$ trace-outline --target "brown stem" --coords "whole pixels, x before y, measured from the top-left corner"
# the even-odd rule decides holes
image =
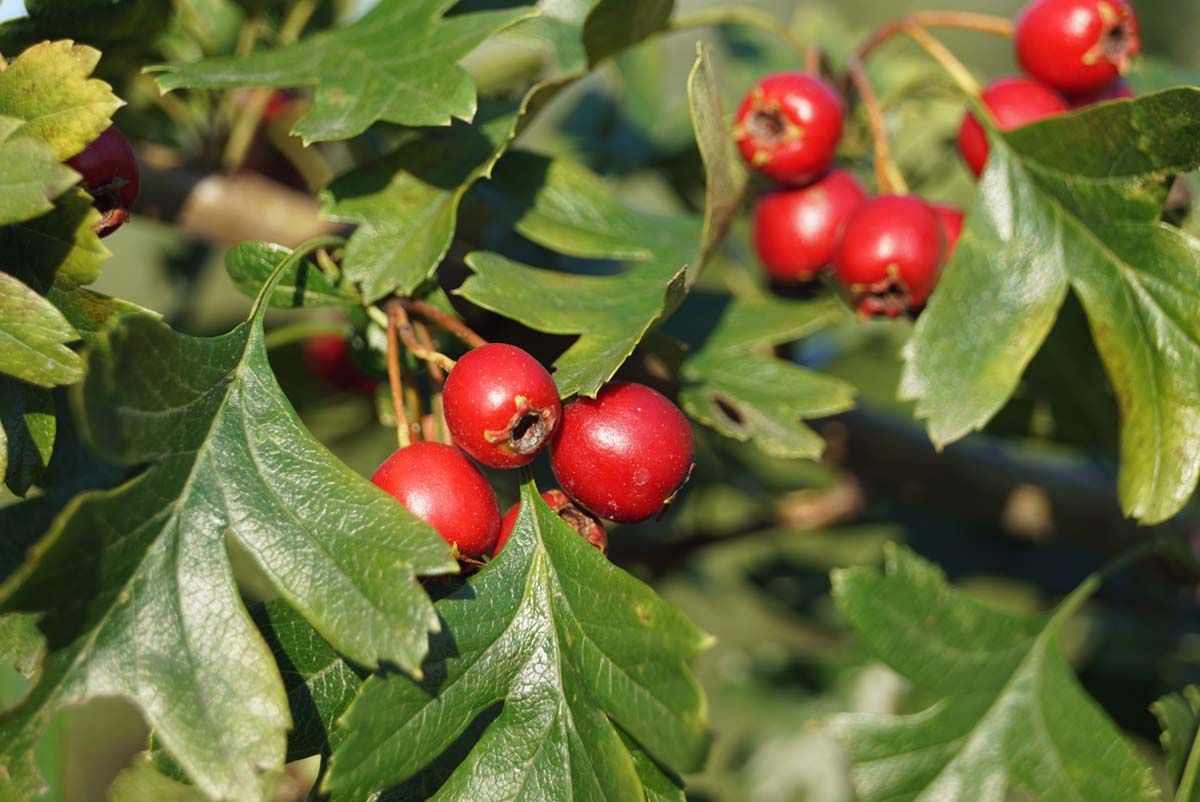
[[[465,344],[472,348],[488,345],[488,341],[476,333],[464,323],[441,309],[425,301],[412,299],[397,299],[398,303],[405,309],[421,315],[458,338]]]
[[[846,69],[868,115],[874,146],[874,164],[879,194],[907,193],[907,185],[894,160],[886,128],[886,123],[880,102],[871,85],[861,59],[857,54],[850,58]]]
[[[923,26],[915,24],[905,30],[905,33],[927,52],[933,59],[937,61],[969,98],[978,98],[983,91],[978,82],[961,61]]]
[[[398,321],[397,327],[400,338],[411,354],[429,364],[431,368],[436,366],[448,372],[453,369],[455,361],[444,354],[423,345],[417,341],[404,301],[393,301],[388,303],[389,315],[389,320],[394,319]]]
[[[821,71],[823,62],[824,54],[822,48],[818,45],[813,44],[807,47],[805,51],[805,71],[811,75],[819,75]]]
[[[1009,37],[1013,36],[1014,24],[1012,20],[1004,17],[963,11],[917,11],[888,22],[875,31],[859,48],[856,54],[863,61],[871,52],[897,36],[905,34],[911,27],[961,29]]]
[[[442,389],[445,379],[445,374],[440,365],[431,361],[428,365],[430,376],[434,383],[434,391],[431,398],[431,414],[422,419],[423,426],[426,426],[426,418],[428,418],[428,426],[432,431],[426,431],[426,440],[438,440],[438,433],[448,431],[445,421],[443,396]],[[413,325],[414,330],[421,345],[429,350],[434,350],[434,344],[428,326],[417,320]]]
[[[398,326],[396,313],[388,314],[387,333],[387,368],[391,400],[396,421],[396,429],[399,448],[403,449],[411,444],[411,427],[406,410],[399,358],[399,346],[397,332]]]

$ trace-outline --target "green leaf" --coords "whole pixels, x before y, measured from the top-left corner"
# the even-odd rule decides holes
[[[50,146],[35,139],[20,138],[0,142],[0,226],[36,217],[53,209],[53,199],[76,183],[78,176],[73,170],[58,162]]]
[[[645,263],[634,266],[617,276],[590,276],[566,274],[522,265],[495,254],[482,252],[469,254],[465,261],[475,274],[456,292],[476,305],[500,313],[536,330],[550,334],[579,335],[578,340],[555,361],[555,381],[563,398],[577,393],[592,396],[614,375],[650,328],[662,317],[665,309],[674,307],[684,292],[684,268],[670,263]]]
[[[89,77],[101,57],[100,51],[66,40],[36,44],[22,53],[0,73],[0,115],[21,120],[23,124],[11,131],[10,137],[28,137],[42,141],[52,147],[55,161],[62,162],[80,152],[110,126],[112,113],[123,104],[105,82]]]
[[[906,348],[901,397],[915,401],[936,445],[943,446],[986,424],[1010,397],[1020,377],[1052,327],[1068,288],[1074,289],[1086,309],[1093,336],[1117,396],[1122,419],[1120,493],[1124,511],[1148,524],[1168,519],[1190,498],[1200,477],[1200,452],[1192,446],[1200,437],[1200,322],[1194,312],[1200,301],[1200,243],[1158,221],[1169,176],[1200,166],[1200,89],[1176,89],[1129,102],[1107,104],[994,137],[992,155],[956,254]]]
[[[695,283],[703,265],[707,263],[725,236],[742,203],[748,182],[747,174],[738,155],[734,153],[734,146],[720,99],[719,91],[707,49],[699,43],[697,60],[688,78],[688,94],[696,140],[705,168],[707,180],[703,234],[698,258],[689,267],[689,286]]]
[[[65,344],[80,339],[62,315],[50,302],[17,279],[0,272],[0,374],[5,374],[42,387],[73,384],[84,376],[84,361]]]
[[[114,320],[129,315],[135,315],[158,319],[161,315],[124,300],[110,297],[85,288],[72,286],[65,288],[56,286],[51,288],[46,296],[58,309],[87,345],[96,347],[100,342],[100,333]]]
[[[270,306],[286,308],[313,307],[361,303],[360,297],[352,288],[334,285],[315,264],[305,259],[291,265],[276,282],[268,299]],[[292,254],[292,250],[283,246],[264,242],[244,242],[228,250],[225,259],[226,269],[238,289],[252,298],[256,298],[277,267]]]
[[[336,179],[322,194],[324,214],[334,221],[360,224],[347,245],[343,266],[347,278],[359,285],[367,302],[373,302],[395,291],[410,295],[432,275],[450,247],[456,227],[458,207],[464,193],[474,181],[488,173],[513,136],[526,109],[526,100],[515,104],[484,103],[474,124],[457,123],[437,136],[415,138],[392,153]]]
[[[44,651],[45,643],[37,627],[36,616],[27,614],[8,614],[0,616],[0,665],[10,668],[23,677],[32,678],[36,673]]]
[[[153,43],[156,33],[161,32],[172,18],[170,0],[27,0],[24,4],[28,17],[13,20],[0,27],[0,34],[32,41],[47,38],[68,38],[106,44],[137,42],[143,44]]]
[[[317,85],[312,111],[297,122],[293,130],[307,143],[353,138],[378,120],[408,126],[447,126],[452,119],[472,120],[476,111],[476,91],[470,76],[456,63],[489,36],[535,13],[528,7],[441,17],[455,0],[384,0],[351,26],[310,36],[295,45],[235,58],[214,59],[193,63],[172,63],[146,69],[160,74],[157,81],[164,90],[183,88],[217,88],[253,85],[284,87]]]
[[[93,206],[91,197],[80,189],[73,189],[58,197],[54,210],[35,218],[0,228],[0,269],[14,275],[41,293],[47,293],[53,285],[69,288],[94,282],[111,254],[92,230],[92,226],[100,219],[100,214]]]
[[[134,758],[131,766],[118,774],[108,792],[107,797],[108,802],[209,802],[209,798],[198,788],[166,775],[157,768],[148,754],[142,753]]]
[[[288,739],[287,761],[293,761],[328,751],[332,743],[337,743],[342,733],[336,729],[336,722],[349,706],[362,684],[363,677],[340,656],[305,620],[298,612],[282,601],[276,600],[252,609],[253,619],[266,641],[280,670],[287,695],[292,724]]]
[[[624,204],[602,179],[582,165],[564,158],[553,159],[515,150],[499,162],[491,180],[477,189],[496,213],[508,218],[521,234],[537,243],[560,253],[583,258],[621,260],[652,260],[674,263],[676,270],[693,261],[702,235],[702,223],[692,216],[651,214]]]
[[[1183,774],[1190,754],[1200,731],[1200,688],[1189,684],[1181,693],[1164,696],[1151,706],[1151,711],[1157,718],[1162,729],[1160,740],[1166,760],[1168,773],[1173,783],[1178,784]],[[1200,793],[1193,793],[1190,799],[1177,799],[1177,802],[1196,802],[1200,797]]]
[[[594,64],[646,38],[667,28],[675,5],[674,0],[640,0],[633,2],[619,0],[615,2],[597,2],[589,15],[583,30],[583,39],[590,63]]]
[[[870,569],[843,569],[833,573],[834,596],[839,608],[872,652],[922,690],[941,699],[915,716],[860,714],[837,716],[833,730],[848,743],[852,753],[854,783],[862,802],[901,802],[936,799],[946,802],[999,802],[1016,797],[1044,800],[1107,800],[1127,802],[1159,800],[1149,768],[1095,702],[1083,691],[1062,654],[1060,639],[1063,626],[1098,587],[1098,578],[1088,579],[1049,616],[1021,617],[993,611],[948,586],[939,569],[901,548],[890,549],[885,575]]]
[[[502,554],[437,606],[445,633],[432,639],[424,680],[418,683],[397,675],[372,675],[344,718],[347,736],[334,753],[326,785],[333,791],[366,792],[410,778],[456,742],[479,716],[502,706],[435,796],[439,801],[494,799],[642,800],[644,792],[635,762],[617,727],[629,734],[662,764],[684,772],[701,768],[708,742],[703,699],[684,662],[706,644],[707,638],[643,584],[618,569],[583,540],[542,502],[531,480],[522,486],[521,514]]]
[[[0,588],[5,610],[44,611],[41,625],[50,646],[41,680],[23,705],[0,719],[0,772],[12,778],[0,785],[0,800],[32,799],[40,786],[31,749],[54,709],[102,695],[125,697],[135,703],[168,751],[209,798],[257,800],[256,776],[282,766],[289,716],[285,690],[270,652],[240,601],[227,550],[234,543],[290,604],[343,653],[367,667],[388,663],[416,672],[438,619],[414,575],[450,572],[456,567],[442,538],[382,492],[340,463],[304,429],[274,379],[265,353],[261,303],[253,317],[226,335],[204,339],[184,336],[149,318],[131,317],[100,334],[77,412],[98,454],[125,465],[150,464],[149,469],[114,490],[81,495],[60,515],[20,571]]]
[[[53,448],[56,426],[53,398],[48,390],[4,376],[0,376],[0,474],[11,491],[18,496],[24,496],[29,489],[41,476],[49,462]]]
[[[824,440],[802,422],[802,418],[827,416],[852,408],[854,393],[850,385],[774,357],[773,347],[809,335],[841,317],[840,307],[830,302],[795,303],[772,299],[734,300],[722,309],[722,298],[693,294],[679,311],[679,318],[709,320],[712,327],[684,363],[681,372],[684,385],[680,393],[681,406],[693,418],[733,439],[753,442],[766,453],[787,458],[818,458],[824,450]]]

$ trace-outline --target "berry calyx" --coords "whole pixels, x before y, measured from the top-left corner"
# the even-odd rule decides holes
[[[1079,109],[1104,102],[1122,99],[1131,99],[1135,97],[1135,93],[1124,79],[1119,79],[1094,93],[1070,98],[1070,105],[1072,109]]]
[[[931,207],[941,223],[946,243],[946,261],[950,259],[960,238],[965,221],[965,213],[956,207],[944,204],[932,204]]]
[[[656,516],[671,502],[692,471],[695,444],[691,427],[681,411],[666,397],[646,385],[624,382],[611,382],[602,387],[595,398],[582,397],[563,408],[562,422],[550,446],[552,470],[563,490],[581,506],[604,519],[631,524]]]
[[[915,312],[923,306],[936,285],[944,259],[945,241],[942,224],[934,210],[920,198],[907,195],[884,195],[869,200],[853,214],[846,225],[834,264],[837,278],[848,292],[854,308],[863,317],[897,317],[907,312]]]
[[[110,126],[80,153],[68,160],[67,164],[82,176],[82,185],[93,198],[95,207],[102,213],[101,221],[93,226],[95,233],[103,238],[129,220],[129,213],[138,195],[140,184],[140,173],[133,150],[125,136],[114,126]]]
[[[541,497],[551,508],[557,514],[580,535],[603,554],[607,549],[607,534],[599,518],[577,505],[561,490],[551,489],[541,493]],[[519,502],[508,509],[501,520],[500,534],[493,552],[493,556],[498,555],[508,541],[520,512]]]
[[[1070,110],[1065,100],[1053,90],[1033,79],[1013,76],[998,79],[987,86],[980,98],[990,111],[1001,131],[1008,131],[1060,113]],[[986,131],[973,114],[968,111],[963,119],[958,136],[958,148],[964,160],[977,177],[982,175],[989,155],[989,144]]]
[[[444,388],[444,406],[446,422],[455,444],[485,465],[497,468],[515,468],[532,462],[554,433],[561,415],[561,405],[556,385],[546,369],[526,351],[508,344],[494,343],[475,348],[460,359],[447,377]]]
[[[337,390],[357,392],[369,392],[374,390],[377,383],[360,369],[353,359],[350,341],[346,338],[334,335],[325,335],[310,338],[303,343],[303,363],[307,372],[322,381],[330,387]]]
[[[371,481],[398,500],[405,508],[432,527],[463,556],[475,559],[491,554],[498,538],[500,526],[500,511],[494,491],[475,465],[459,449],[433,442],[417,442],[395,452],[372,474]]]
[[[743,158],[759,172],[782,183],[797,185],[807,184],[821,175],[831,164],[842,135],[844,114],[842,102],[836,92],[822,80],[806,73],[788,72],[769,75],[758,82],[745,97],[737,113],[734,135]]]
[[[1133,10],[1126,0],[1032,0],[1017,17],[1014,37],[1018,60],[1025,72],[1067,95],[1084,95],[1098,91],[1129,71],[1133,59],[1141,50],[1139,26]]]
[[[770,275],[780,281],[795,282],[812,280],[831,262],[843,227],[850,214],[864,202],[866,194],[858,180],[846,170],[833,169],[816,183],[801,189],[781,189],[763,195],[756,203],[753,220],[754,245],[760,260]]]

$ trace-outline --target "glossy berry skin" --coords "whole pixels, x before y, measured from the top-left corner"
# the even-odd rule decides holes
[[[475,348],[460,359],[447,377],[444,388],[444,406],[446,422],[455,444],[485,465],[497,468],[515,468],[532,462],[554,433],[561,416],[561,405],[556,385],[544,367],[525,350],[506,344],[494,343]]]
[[[1033,77],[1067,95],[1084,95],[1099,91],[1129,71],[1132,61],[1141,49],[1139,26],[1133,10],[1126,0],[1034,0],[1028,3],[1017,18],[1014,37],[1018,60],[1023,70]]]
[[[129,213],[138,195],[140,184],[140,173],[133,150],[126,137],[113,125],[107,129],[80,153],[66,163],[81,175],[83,188],[93,197],[95,206],[102,214],[102,221],[93,228],[99,236],[107,236],[129,220]]]
[[[1033,79],[1022,77],[1005,77],[992,82],[982,93],[981,98],[1002,131],[1011,130],[1057,114],[1064,113],[1070,110],[1065,100],[1051,89]],[[981,176],[988,158],[989,144],[986,131],[973,114],[968,111],[963,120],[958,136],[958,148],[964,160],[975,175]]]
[[[932,204],[931,208],[937,216],[942,226],[946,245],[946,256],[947,262],[952,256],[961,234],[965,221],[965,213],[956,207],[944,204]]]
[[[377,383],[362,371],[354,362],[351,356],[351,347],[348,338],[333,335],[308,338],[303,344],[303,363],[308,373],[324,382],[333,389],[355,392],[369,392],[374,390]]]
[[[560,428],[550,446],[552,470],[564,492],[583,507],[602,518],[623,523],[644,521],[660,513],[688,479],[693,466],[694,438],[689,423],[680,410],[664,396],[643,384],[612,382],[602,387],[595,398],[580,398],[565,407]]]
[[[885,195],[868,200],[847,222],[834,264],[837,278],[849,294],[851,302],[860,315],[866,317],[886,316],[895,317],[921,309],[936,285],[945,256],[945,236],[940,218],[927,203],[918,197],[906,195]]]
[[[1100,103],[1122,99],[1131,99],[1135,97],[1135,93],[1124,79],[1118,79],[1097,92],[1086,95],[1071,98],[1069,102],[1072,109],[1081,109]]]
[[[607,550],[607,535],[602,523],[596,516],[578,506],[561,490],[551,489],[541,493],[542,500],[571,527],[602,553]],[[501,520],[500,534],[492,556],[498,555],[508,541],[520,512],[519,502],[508,509]]]
[[[448,542],[456,546],[461,556],[476,559],[492,553],[500,531],[500,511],[494,491],[475,465],[459,449],[433,442],[418,442],[396,451],[376,470],[370,480],[399,501],[406,509],[431,526]]]
[[[843,104],[836,92],[822,80],[806,73],[788,72],[769,75],[757,83],[745,97],[736,116],[735,138],[743,158],[759,172],[781,183],[792,185],[804,185],[814,180],[827,170],[832,162],[842,135],[844,116]]]
[[[858,180],[849,172],[835,168],[814,184],[800,189],[780,189],[763,195],[756,203],[753,220],[753,232],[755,248],[761,263],[774,279],[785,282],[799,282],[813,280],[832,260],[841,231],[850,214],[864,202],[866,194]]]

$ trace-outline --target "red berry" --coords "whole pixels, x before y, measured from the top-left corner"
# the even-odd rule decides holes
[[[611,382],[602,387],[595,398],[581,397],[564,408],[562,422],[550,448],[552,469],[564,491],[580,505],[603,518],[624,523],[643,521],[660,513],[687,480],[693,467],[694,439],[691,428],[681,411],[668,399],[651,388],[637,383]]]
[[[832,164],[843,130],[843,105],[837,93],[822,80],[804,73],[790,72],[770,75],[762,79],[745,97],[736,117],[735,138],[745,160],[763,174],[783,183],[806,184],[821,175]]]
[[[1021,77],[1005,77],[992,82],[983,92],[981,98],[1002,131],[1011,130],[1053,115],[1069,111],[1069,107],[1062,97],[1044,85],[1032,79]],[[958,137],[958,147],[963,158],[977,177],[982,175],[989,153],[989,145],[986,132],[973,113],[968,111],[963,120]]]
[[[1119,79],[1095,93],[1080,96],[1070,99],[1070,105],[1072,109],[1080,109],[1099,103],[1122,99],[1131,99],[1135,97],[1135,93],[1124,79]]]
[[[347,338],[334,335],[311,337],[303,343],[303,360],[305,368],[309,374],[320,379],[335,389],[349,391],[369,392],[374,390],[376,382],[359,369],[352,359],[350,343]]]
[[[771,276],[782,281],[809,281],[831,262],[841,230],[850,214],[862,204],[866,196],[862,186],[852,174],[840,169],[834,169],[816,183],[801,189],[782,189],[763,195],[756,204],[754,215],[754,242],[760,260]]]
[[[937,282],[945,251],[945,237],[939,217],[927,203],[915,196],[885,195],[868,200],[847,222],[834,264],[838,280],[848,289],[853,304],[860,315],[897,317],[907,311],[915,311],[924,305]]]
[[[102,221],[93,228],[99,236],[107,236],[129,219],[129,213],[138,195],[140,183],[140,173],[133,150],[126,138],[115,126],[111,126],[81,152],[66,163],[82,175],[82,185],[94,199],[95,206],[103,214]]]
[[[394,452],[376,471],[370,480],[397,499],[405,508],[434,528],[448,542],[455,545],[461,555],[476,559],[491,554],[499,534],[500,512],[494,491],[475,465],[459,449],[433,442],[419,442]]]
[[[604,553],[607,547],[607,535],[601,521],[594,515],[578,506],[561,490],[551,489],[541,493],[541,498],[569,525],[592,545]],[[493,554],[498,555],[508,540],[514,527],[520,511],[520,503],[509,508],[502,518],[500,532]]]
[[[1065,94],[1084,95],[1098,91],[1129,71],[1133,57],[1140,52],[1139,26],[1133,10],[1126,0],[1032,0],[1016,19],[1015,40],[1018,60],[1025,72]]]
[[[956,207],[943,204],[932,204],[932,208],[941,223],[946,242],[946,257],[947,261],[952,256],[961,234],[965,220],[965,213]]]
[[[561,405],[556,385],[546,369],[527,352],[514,346],[497,343],[482,346],[469,352],[459,360],[447,378],[444,388],[444,405],[446,422],[456,445],[484,464],[496,468],[513,468],[531,463],[553,434],[561,415]]]

